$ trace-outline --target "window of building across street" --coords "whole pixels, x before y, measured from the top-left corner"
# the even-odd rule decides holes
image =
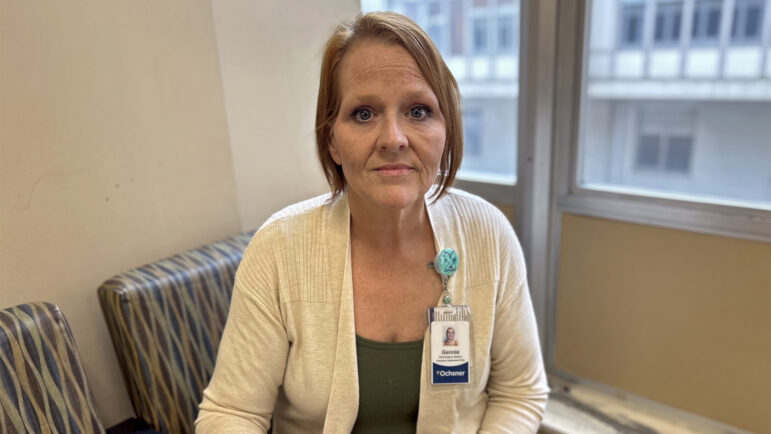
[[[463,100],[465,139],[465,151],[462,165],[457,178],[479,182],[512,185],[516,183],[519,80],[520,0],[361,0],[362,11],[390,10],[407,15],[419,24],[431,37],[458,82]]]
[[[575,183],[578,189],[623,192],[639,197],[648,195],[699,202],[736,204],[741,207],[771,209],[771,29],[769,0],[695,0],[686,2],[666,0],[597,0],[590,3],[591,24],[587,28],[579,135],[579,144]],[[683,38],[685,25],[691,34]],[[728,12],[733,19],[724,19]]]

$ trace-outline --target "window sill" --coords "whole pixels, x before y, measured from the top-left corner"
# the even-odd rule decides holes
[[[575,214],[654,226],[763,242],[771,242],[771,211],[764,208],[745,208],[733,203],[711,203],[686,200],[682,198],[659,196],[639,196],[620,191],[604,190],[606,191],[581,189],[574,193],[562,195],[558,198],[557,205],[560,211]]]
[[[482,197],[489,201],[513,205],[516,198],[514,193],[516,186],[516,178],[513,183],[508,179],[505,183],[499,179],[490,178],[486,179],[478,178],[471,178],[467,176],[459,177],[454,181],[454,187]]]
[[[538,433],[555,434],[594,433],[598,434],[613,433],[640,433],[644,434],[657,433],[685,434],[696,433],[746,433],[746,431],[641,398],[621,396],[587,385],[550,376],[552,392],[549,398],[544,419]]]

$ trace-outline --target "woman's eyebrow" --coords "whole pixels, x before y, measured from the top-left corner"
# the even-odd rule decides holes
[[[409,99],[428,100],[427,102],[434,102],[438,103],[438,99],[432,90],[428,86],[424,89],[418,89],[412,90],[407,92],[405,96]]]
[[[348,95],[343,97],[341,104],[347,106],[361,104],[367,104],[378,105],[384,103],[384,99],[381,92],[371,92],[367,90],[360,93],[353,91],[348,92]],[[425,104],[432,103],[438,105],[438,99],[430,88],[421,88],[408,89],[403,95],[404,99],[410,103],[420,102]]]
[[[382,98],[379,94],[375,93],[365,93],[357,94],[352,91],[349,95],[348,102],[380,102]]]

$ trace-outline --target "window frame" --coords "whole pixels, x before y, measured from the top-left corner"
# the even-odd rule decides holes
[[[558,74],[567,81],[556,95],[556,105],[563,108],[555,119],[555,130],[558,138],[555,142],[554,178],[556,213],[566,212],[621,221],[764,242],[771,242],[771,206],[760,205],[754,206],[744,202],[696,197],[679,194],[648,192],[641,189],[581,185],[578,181],[580,157],[580,113],[585,112],[586,103],[582,96],[586,85],[585,81],[588,74],[588,62],[584,61],[583,54],[588,51],[589,36],[583,33],[584,25],[591,29],[591,0],[580,0],[578,7],[583,9],[573,17],[565,17],[560,14],[560,29],[581,29],[581,33],[572,33],[577,42],[567,42],[558,46]]]
[[[771,243],[771,208],[756,208],[728,201],[696,201],[674,195],[636,194],[632,191],[610,188],[587,188],[578,184],[580,133],[580,113],[584,112],[585,102],[582,97],[588,72],[588,61],[583,58],[589,47],[589,38],[585,30],[591,27],[591,12],[592,0],[545,0],[558,3],[555,28],[559,29],[556,45],[555,94],[553,100],[553,134],[551,167],[548,248],[548,274],[546,282],[546,328],[545,361],[549,374],[569,384],[584,385],[607,395],[631,402],[650,412],[679,420],[689,420],[706,429],[735,429],[719,422],[689,413],[617,388],[602,384],[562,371],[555,366],[557,290],[563,213],[567,213],[644,225]]]

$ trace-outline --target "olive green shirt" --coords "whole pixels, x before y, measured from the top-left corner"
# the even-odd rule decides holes
[[[415,433],[419,403],[423,340],[407,342],[389,343],[370,340],[357,335],[356,344],[359,386],[359,411],[351,434],[384,434]]]

